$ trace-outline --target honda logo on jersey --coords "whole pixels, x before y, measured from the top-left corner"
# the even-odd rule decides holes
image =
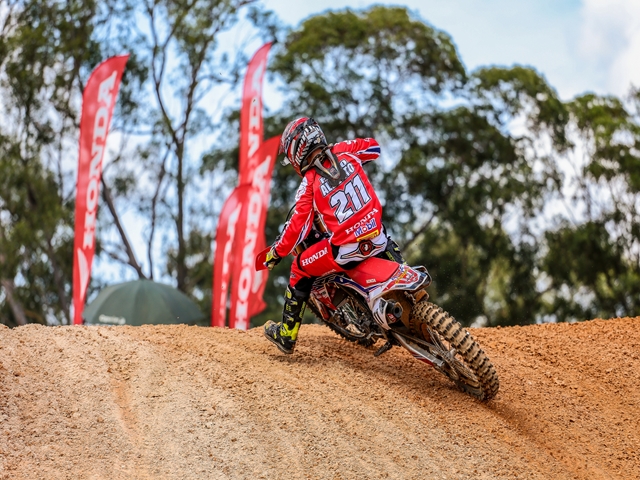
[[[373,218],[373,223],[371,223],[372,218],[379,212],[375,207],[366,216],[354,225],[350,227],[345,230],[347,234],[354,232],[355,236],[360,236],[364,233],[369,231],[377,226],[375,222],[375,218]]]
[[[326,246],[325,248],[307,258],[302,260],[301,262],[302,266],[306,266],[323,257],[328,253],[328,249]]]

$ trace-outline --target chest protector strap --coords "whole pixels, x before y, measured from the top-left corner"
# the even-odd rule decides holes
[[[322,153],[316,157],[312,165],[321,176],[327,180],[331,188],[337,187],[340,183],[346,179],[347,175],[343,168],[342,168],[336,155],[330,149],[335,145],[331,144],[323,148]],[[328,168],[322,165],[325,159],[330,160],[330,165]]]

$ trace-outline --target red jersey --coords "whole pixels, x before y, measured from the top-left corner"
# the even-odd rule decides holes
[[[296,246],[306,238],[313,224],[314,213],[319,214],[332,236],[330,240],[333,245],[340,246],[376,236],[382,232],[382,209],[379,199],[362,167],[364,163],[377,159],[380,154],[379,142],[371,138],[344,141],[334,145],[331,150],[337,157],[342,168],[347,176],[335,187],[330,186],[329,181],[312,168],[306,172],[297,191],[294,211],[275,247],[276,253],[281,257],[288,255]]]

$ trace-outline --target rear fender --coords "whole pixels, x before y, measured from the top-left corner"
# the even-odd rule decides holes
[[[406,264],[402,264],[394,274],[382,286],[374,292],[372,292],[371,296],[378,296],[393,290],[416,291],[421,288],[427,287],[431,282],[431,278],[430,276],[424,267],[412,267]]]
[[[393,290],[402,290],[410,292],[414,292],[431,284],[431,277],[424,267],[411,267],[406,264],[398,265],[397,271],[385,282],[377,286],[369,292],[369,303],[373,309],[373,302],[379,297]]]
[[[383,298],[384,295],[394,290],[413,292],[426,287],[431,283],[431,277],[423,266],[415,268],[405,264],[401,264],[396,271],[387,281],[373,289],[369,294],[369,305],[375,319],[381,327],[388,330],[390,328],[387,321],[387,310],[391,304],[387,299]]]
[[[362,262],[352,269],[346,272],[350,278],[360,285],[366,288],[385,283],[395,275],[402,266],[398,263],[376,257],[372,257]]]

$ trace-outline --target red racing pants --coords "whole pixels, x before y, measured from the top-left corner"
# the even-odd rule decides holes
[[[345,272],[346,270],[335,261],[332,250],[332,246],[329,239],[325,238],[305,250],[299,255],[294,258],[291,269],[289,282],[292,287],[302,292],[310,292],[314,277],[319,277],[331,272]]]
[[[387,247],[388,240],[384,227],[381,233],[372,238],[362,240],[356,243],[351,243],[340,246],[333,245],[328,238],[324,238],[308,248],[295,258],[292,265],[289,282],[292,287],[301,292],[309,292],[316,277],[335,272],[347,272],[366,259],[384,252]]]

